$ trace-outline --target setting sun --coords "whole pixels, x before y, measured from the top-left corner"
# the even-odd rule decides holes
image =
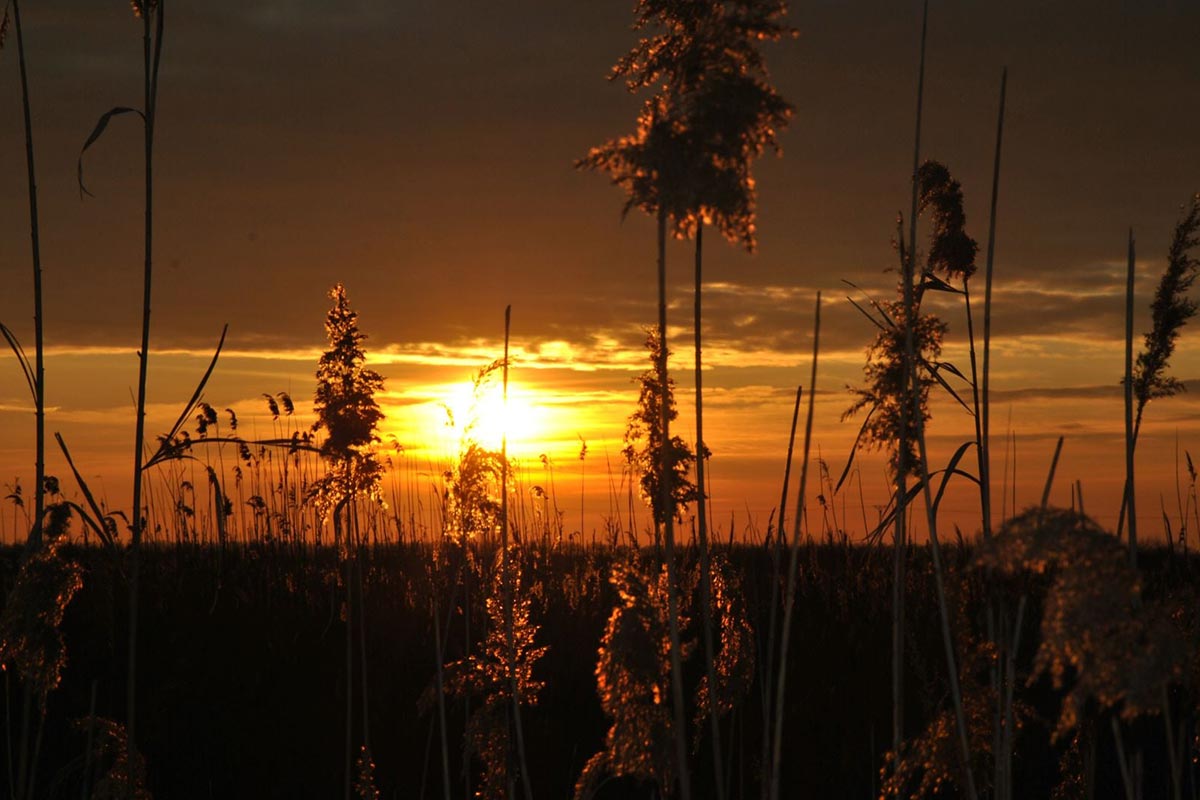
[[[549,437],[546,409],[539,406],[537,394],[527,387],[510,381],[506,401],[502,382],[498,379],[479,382],[465,381],[445,387],[444,400],[440,401],[447,425],[453,428],[457,435],[471,438],[489,449],[500,449],[506,434],[509,450],[524,450]]]

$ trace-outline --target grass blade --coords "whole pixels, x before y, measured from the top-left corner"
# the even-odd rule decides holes
[[[95,196],[85,187],[83,176],[83,155],[100,137],[106,129],[111,119],[116,116],[132,113],[138,115],[145,125],[146,120],[145,115],[138,109],[127,107],[115,107],[101,115],[92,131],[81,148],[77,163],[77,180],[81,198],[85,195],[91,197]]]
[[[223,328],[216,349],[208,366],[187,404],[167,435],[163,439],[157,452],[145,464],[142,469],[144,470],[157,463],[165,459],[164,453],[168,448],[169,443],[174,439],[192,414],[201,398],[203,391],[215,368],[224,344],[228,329],[228,323]]]
[[[23,349],[15,335],[8,327],[0,322],[0,333],[4,338],[17,359],[29,387],[32,399],[37,403],[38,395],[35,376]]]
[[[58,443],[82,493],[98,524],[93,526],[97,534],[108,547],[115,548],[115,542],[110,532],[104,529],[103,523],[105,516],[96,501],[89,487],[76,467],[65,441],[60,433],[55,433],[55,438]]]

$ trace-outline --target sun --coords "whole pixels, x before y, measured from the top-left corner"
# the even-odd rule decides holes
[[[468,381],[448,386],[445,398],[442,403],[455,430],[486,448],[499,450],[506,435],[508,448],[511,452],[533,448],[548,432],[544,424],[546,409],[540,409],[536,392],[526,386],[510,381],[506,403],[502,383],[497,380],[478,384]]]

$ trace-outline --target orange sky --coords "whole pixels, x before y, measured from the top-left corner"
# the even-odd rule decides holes
[[[635,397],[644,327],[654,321],[653,224],[641,217],[620,221],[620,192],[571,166],[590,146],[631,129],[638,102],[603,77],[634,40],[626,3],[561,5],[544,0],[507,4],[395,4],[360,0],[329,9],[311,2],[170,6],[160,102],[157,261],[151,370],[151,431],[168,428],[227,321],[230,342],[205,399],[237,410],[245,430],[269,427],[262,391],[310,398],[328,285],[344,282],[386,386],[387,429],[411,452],[454,438],[438,418],[440,394],[500,354],[504,305],[513,304],[514,377],[547,427],[535,442],[513,442],[535,481],[543,452],[556,464],[560,506],[578,508],[579,436],[587,440],[585,528],[610,513],[608,464],[619,475],[620,436]],[[1148,306],[1179,206],[1199,187],[1200,10],[1186,2],[1047,4],[1025,1],[932,4],[923,151],[948,164],[966,191],[968,232],[984,243],[999,69],[1011,69],[997,251],[993,417],[998,482],[1009,413],[1017,440],[1018,504],[1036,501],[1056,437],[1067,436],[1055,501],[1069,503],[1068,480],[1082,480],[1087,510],[1111,524],[1121,477],[1121,396],[1124,235],[1130,225],[1138,236],[1139,308]],[[844,278],[882,296],[894,282],[890,241],[897,209],[907,207],[919,4],[813,2],[791,10],[800,39],[767,48],[773,78],[798,111],[782,141],[785,156],[758,164],[760,251],[752,257],[712,239],[706,253],[706,420],[716,517],[722,529],[764,528],[778,496],[795,385],[807,381],[813,296],[826,293],[816,443],[836,480],[858,425],[838,422],[860,373],[870,326],[845,300]],[[101,111],[139,98],[140,29],[121,3],[98,6],[72,0],[25,9],[39,159],[47,301],[49,428],[66,436],[81,467],[116,508],[127,504],[140,280],[140,138],[131,120],[117,120],[87,158],[89,188],[98,196],[81,203],[74,181],[79,146]],[[28,242],[15,47],[0,54],[0,143],[0,318],[32,346]],[[1175,509],[1175,448],[1200,451],[1194,393],[1151,405],[1139,448],[1139,514],[1151,540],[1161,528],[1160,502]],[[0,379],[0,481],[32,477],[32,417],[15,362],[7,357]],[[675,242],[669,251],[671,317],[683,433],[690,427],[690,246]],[[970,418],[940,402],[930,429],[932,459],[943,461],[970,432]],[[881,459],[861,461],[868,520],[886,490]],[[1200,377],[1200,353],[1187,329],[1172,369],[1183,380]],[[969,492],[947,497],[945,524],[976,529]],[[962,313],[948,308],[948,357],[964,366]],[[862,514],[855,484],[845,527],[861,534]]]

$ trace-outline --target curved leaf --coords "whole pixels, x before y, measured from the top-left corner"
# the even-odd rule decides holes
[[[83,195],[93,196],[86,188],[83,181],[83,171],[82,162],[84,153],[96,142],[106,129],[111,119],[115,116],[131,113],[136,114],[145,122],[145,117],[142,111],[134,108],[124,107],[114,107],[100,116],[93,130],[86,140],[81,149],[77,164],[77,179],[82,199]]]
[[[228,324],[225,324],[209,365],[181,414],[167,435],[160,440],[162,442],[157,452],[148,460],[142,469],[146,469],[154,464],[166,459],[171,454],[164,451],[171,449],[171,445],[181,428],[192,414],[215,367],[224,344],[228,329]]]
[[[82,493],[94,515],[94,520],[75,504],[71,504],[79,510],[81,516],[93,529],[108,548],[115,548],[115,542],[111,534],[103,523],[105,517],[86,482],[76,467],[69,451],[61,434],[56,432],[55,437],[61,449]]]
[[[839,478],[832,494],[836,495],[846,479],[851,469],[855,456],[872,415],[878,406],[873,406],[868,412],[858,433],[852,448],[846,465]]]
[[[971,475],[957,470],[957,465],[970,447],[977,444],[973,439],[960,445],[951,458],[946,467],[937,493],[932,505],[935,515],[945,491],[951,475],[956,474],[962,475],[971,479],[978,483],[978,479]]]
[[[33,401],[36,406],[38,395],[37,382],[33,370],[23,349],[15,335],[8,327],[0,322],[0,332],[17,358],[30,390]]]

